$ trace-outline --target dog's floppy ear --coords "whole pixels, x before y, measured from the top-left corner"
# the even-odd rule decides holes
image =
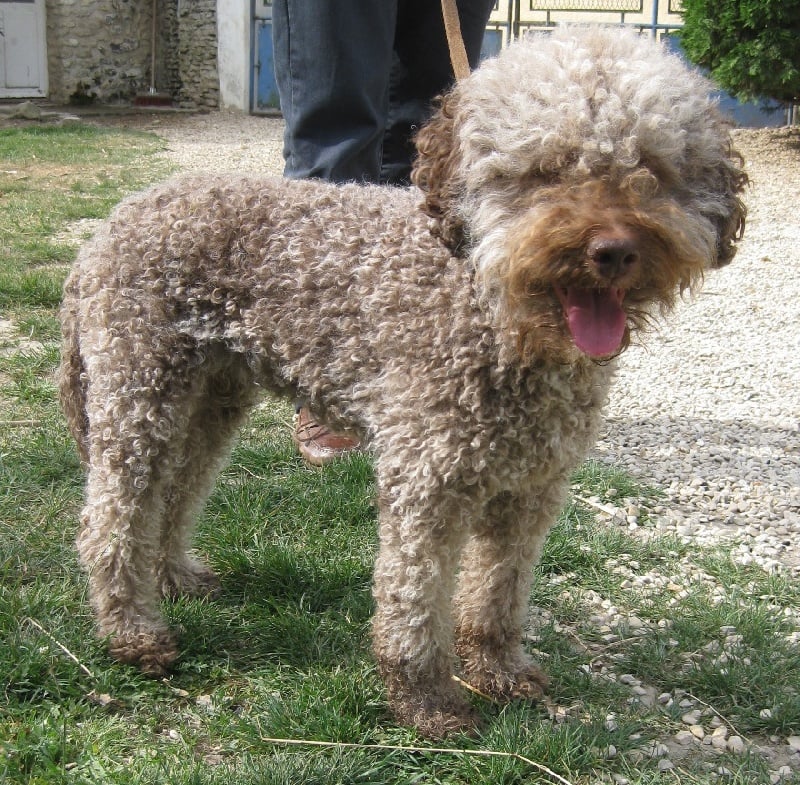
[[[415,138],[417,154],[411,176],[411,181],[425,193],[424,210],[438,222],[437,233],[456,254],[463,253],[464,239],[464,224],[460,216],[454,211],[463,193],[463,183],[460,176],[460,155],[456,133],[456,111],[458,103],[457,90],[438,98],[437,108],[431,119],[420,129]]]
[[[725,161],[722,173],[725,189],[723,200],[727,209],[715,219],[718,234],[717,255],[714,267],[721,267],[727,265],[733,258],[736,252],[735,243],[741,239],[744,233],[746,214],[746,208],[739,196],[748,184],[749,180],[742,167],[743,160],[740,154],[734,150],[730,150],[728,157]]]

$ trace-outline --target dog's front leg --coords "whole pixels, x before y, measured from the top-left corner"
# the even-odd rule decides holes
[[[541,698],[548,681],[522,647],[523,629],[527,616],[533,566],[538,562],[545,537],[561,506],[563,483],[554,483],[538,492],[502,493],[489,501],[481,518],[477,520],[462,557],[459,586],[454,602],[456,616],[455,649],[462,660],[464,678],[470,685],[500,701]]]
[[[454,660],[451,602],[456,568],[465,530],[457,504],[451,499],[439,498],[435,501],[405,503],[388,498],[382,489],[380,516],[380,549],[375,568],[374,585],[376,608],[373,624],[373,645],[379,668],[386,685],[390,705],[400,723],[413,725],[425,736],[439,738],[451,732],[473,729],[475,723],[472,711],[462,691],[452,677]]]

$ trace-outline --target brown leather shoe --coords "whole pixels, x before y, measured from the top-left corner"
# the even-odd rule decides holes
[[[359,448],[360,444],[358,440],[333,432],[324,425],[316,422],[305,407],[301,407],[298,413],[293,439],[301,456],[309,463],[315,466],[323,466],[340,457]]]

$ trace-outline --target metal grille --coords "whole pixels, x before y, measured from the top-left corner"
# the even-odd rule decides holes
[[[637,29],[641,32],[647,31],[654,37],[660,37],[682,27],[682,0],[495,0],[495,8],[491,16],[487,34],[492,38],[490,47],[485,47],[487,53],[496,53],[511,40],[522,36],[530,29],[546,29],[562,23],[580,21],[588,23],[600,20],[604,23],[616,23]]]
[[[534,11],[572,11],[595,12],[615,12],[619,13],[632,12],[638,13],[643,11],[643,0],[529,0],[529,10]]]

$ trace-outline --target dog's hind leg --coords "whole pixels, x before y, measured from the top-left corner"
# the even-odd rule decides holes
[[[458,590],[454,602],[456,618],[455,649],[462,660],[464,678],[471,686],[499,700],[541,698],[548,681],[522,647],[523,629],[527,616],[533,565],[538,562],[545,537],[562,504],[561,483],[556,483],[537,495],[516,496],[508,493],[501,494],[488,501],[483,518],[475,521],[473,532],[463,552]]]
[[[191,554],[192,539],[196,521],[220,471],[228,458],[239,429],[260,394],[245,363],[235,361],[207,376],[205,382],[194,395],[186,435],[176,462],[180,466],[170,487],[165,488],[165,507],[161,533],[161,544],[156,567],[156,576],[161,594],[168,597],[213,595],[219,589],[219,581],[211,569]]]
[[[85,504],[77,544],[80,560],[89,575],[89,596],[96,614],[99,635],[109,638],[109,651],[117,660],[137,664],[145,673],[162,674],[177,655],[177,647],[159,610],[159,594],[154,569],[161,544],[161,525],[165,510],[165,489],[174,482],[177,470],[174,461],[174,440],[180,442],[188,424],[189,371],[185,357],[173,347],[169,360],[154,349],[146,353],[131,351],[131,339],[100,337],[110,351],[95,350],[86,366],[90,376],[86,396],[88,471]]]

